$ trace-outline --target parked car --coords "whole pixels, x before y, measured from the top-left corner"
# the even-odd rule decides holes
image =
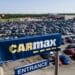
[[[67,49],[74,48],[75,50],[75,44],[73,43],[69,45],[65,48]]]
[[[63,51],[64,53],[70,56],[73,56],[71,55],[75,54],[75,52],[74,48],[69,48],[71,49],[67,49]]]
[[[47,59],[50,58],[50,52],[48,52],[44,53],[40,54],[40,55],[43,59]]]
[[[63,52],[68,55],[71,56],[74,54],[75,54],[75,44],[71,44],[70,46],[69,44]]]
[[[60,55],[59,57],[62,63],[62,64],[67,65],[71,63],[71,61],[70,57],[69,57],[65,55]]]
[[[71,57],[71,59],[75,60],[75,55],[74,53]]]
[[[73,43],[75,43],[75,39],[73,39]]]
[[[73,43],[73,39],[69,37],[66,37],[65,39],[67,43]]]

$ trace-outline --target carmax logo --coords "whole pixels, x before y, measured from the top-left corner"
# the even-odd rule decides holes
[[[9,52],[13,54],[16,53],[20,53],[21,52],[34,50],[39,49],[50,47],[53,47],[54,46],[55,48],[56,44],[56,39],[50,39],[52,40],[47,40],[34,42],[23,43],[17,44],[19,45],[13,44],[10,46],[9,47]]]

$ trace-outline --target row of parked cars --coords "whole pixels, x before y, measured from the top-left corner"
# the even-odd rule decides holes
[[[15,21],[8,22],[10,21],[6,22],[0,22],[0,40],[12,39],[17,38],[28,36],[39,35],[54,33],[61,33],[63,35],[68,35],[75,34],[75,19],[67,19],[69,20],[61,19],[49,19],[49,20],[35,21],[17,21],[13,22]]]

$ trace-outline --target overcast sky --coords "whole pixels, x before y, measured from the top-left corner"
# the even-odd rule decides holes
[[[75,13],[75,0],[0,0],[0,13]]]

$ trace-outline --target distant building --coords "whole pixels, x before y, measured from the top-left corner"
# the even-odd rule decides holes
[[[75,18],[75,15],[74,14],[68,15],[66,13],[65,18],[65,20],[71,19]]]

